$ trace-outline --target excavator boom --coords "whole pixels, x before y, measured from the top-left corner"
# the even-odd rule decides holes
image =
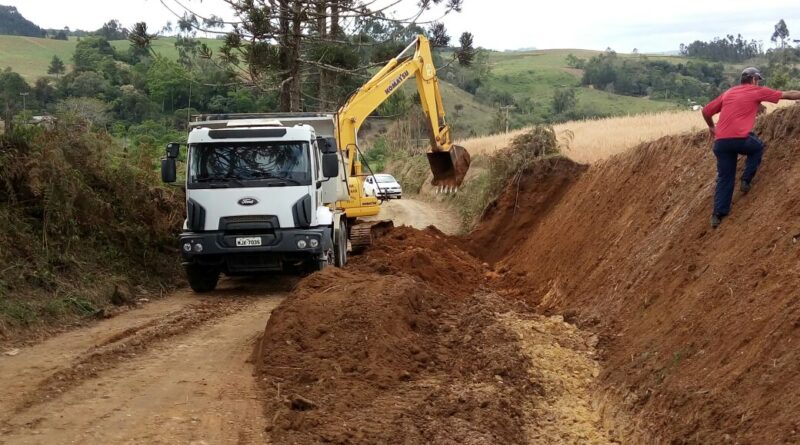
[[[428,121],[431,141],[428,159],[433,176],[432,185],[452,189],[461,185],[470,165],[470,155],[464,148],[453,144],[450,129],[445,119],[445,113],[429,41],[426,37],[419,35],[401,54],[394,58],[357,91],[338,112],[337,127],[340,147],[345,151],[351,167],[350,174],[357,176],[361,174],[356,152],[358,130],[369,115],[403,85],[409,78],[415,78],[422,107]]]

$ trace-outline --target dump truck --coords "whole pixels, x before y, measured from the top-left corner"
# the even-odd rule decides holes
[[[402,53],[393,59],[352,95],[336,113],[286,113],[220,114],[193,116],[189,125],[186,171],[186,220],[179,240],[183,264],[191,287],[195,292],[208,292],[215,288],[221,274],[236,275],[303,269],[319,270],[332,265],[344,267],[349,253],[365,248],[386,225],[361,220],[379,214],[381,200],[365,193],[364,181],[373,173],[365,170],[358,144],[358,130],[371,113],[411,78],[415,78],[422,106],[430,124],[430,150],[427,154],[433,177],[432,184],[446,191],[457,190],[469,168],[470,158],[467,150],[452,143],[428,40],[420,35]],[[166,156],[162,160],[162,180],[169,184],[177,181],[177,164],[181,143],[167,144]]]

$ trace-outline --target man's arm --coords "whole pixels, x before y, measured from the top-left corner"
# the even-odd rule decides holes
[[[705,106],[701,111],[703,117],[708,126],[710,134],[713,138],[715,135],[715,124],[713,120],[713,116],[721,111],[722,105],[722,96],[719,96]]]
[[[782,94],[781,99],[794,100],[800,100],[800,91],[783,91]]]

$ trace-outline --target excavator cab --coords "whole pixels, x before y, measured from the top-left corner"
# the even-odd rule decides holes
[[[432,185],[436,187],[442,187],[445,189],[455,189],[462,184],[467,173],[471,162],[470,156],[465,148],[457,145],[452,145],[448,151],[432,151],[427,153],[428,160],[433,176]]]

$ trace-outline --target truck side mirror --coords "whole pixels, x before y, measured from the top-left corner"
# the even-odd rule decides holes
[[[166,154],[167,158],[171,158],[174,159],[178,158],[180,151],[180,144],[178,143],[172,142],[167,144],[166,149]]]
[[[325,153],[322,157],[322,172],[324,177],[329,178],[337,177],[339,174],[339,159],[337,153]]]
[[[338,148],[337,143],[335,138],[326,138],[321,137],[317,138],[318,146],[320,150],[323,154],[335,154],[338,152]]]
[[[167,183],[172,183],[176,182],[176,159],[173,157],[166,157],[161,159],[161,174],[162,182]]]

